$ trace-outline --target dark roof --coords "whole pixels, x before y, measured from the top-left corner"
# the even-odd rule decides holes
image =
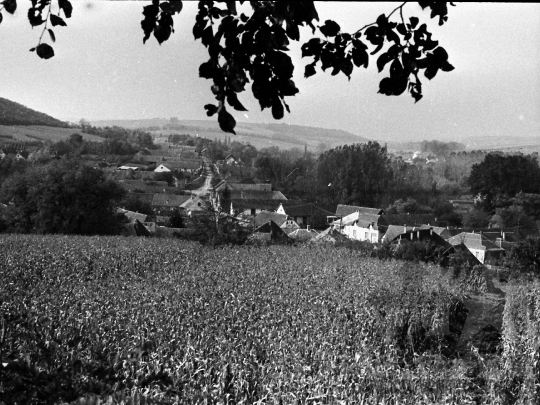
[[[272,184],[266,183],[254,183],[256,184],[249,183],[231,182],[223,180],[215,186],[216,191],[221,191],[227,186],[230,190],[259,191],[272,191]]]
[[[258,209],[269,211],[274,211],[277,207],[278,209],[279,201],[274,200],[256,199],[236,199],[232,198],[231,201],[234,210]]]
[[[150,193],[161,193],[165,191],[168,187],[168,183],[164,181],[150,181],[148,182],[140,180],[120,180],[119,182],[122,187],[129,192],[132,192],[136,190],[139,190]]]
[[[270,220],[255,229],[253,235],[256,239],[261,240],[271,240],[275,241],[280,240],[285,241],[289,239],[285,231],[277,224],[272,220]]]
[[[279,191],[268,191],[246,190],[241,190],[231,189],[230,191],[231,199],[265,200],[276,200],[280,201],[285,200],[286,202],[287,198]]]
[[[384,212],[383,209],[377,208],[363,207],[350,205],[346,205],[338,204],[336,211],[336,216],[346,216],[351,214],[355,212],[359,212],[367,214],[381,215]]]
[[[190,199],[189,195],[164,194],[163,194],[155,194],[152,201],[152,205],[155,206],[176,207],[180,207],[183,203]]]
[[[389,225],[403,225],[417,226],[419,227],[423,225],[436,225],[435,217],[431,214],[384,214],[383,216]]]
[[[259,227],[264,224],[270,221],[272,221],[278,225],[279,226],[281,226],[287,219],[287,215],[281,214],[274,212],[263,211],[261,212],[255,216],[254,221],[254,225],[255,227]]]
[[[489,240],[486,236],[480,233],[473,233],[463,232],[448,239],[448,241],[451,245],[455,245],[464,244],[467,248],[471,249],[486,250],[505,250],[500,247],[493,241]]]

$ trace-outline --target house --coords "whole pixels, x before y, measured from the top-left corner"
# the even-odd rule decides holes
[[[7,155],[3,150],[0,150],[0,160],[3,160]]]
[[[121,166],[120,166],[116,169],[119,170],[131,170],[135,171],[139,169],[140,168],[136,166],[132,166],[125,165]]]
[[[175,209],[180,209],[184,203],[185,203],[192,198],[188,195],[184,195],[168,194],[155,193],[153,197],[152,202],[152,207],[157,214],[163,215],[172,213]]]
[[[229,189],[229,198],[232,206],[225,208],[233,212],[238,212],[243,216],[256,215],[263,211],[274,211],[282,201],[287,201],[287,198],[279,191],[273,191],[271,184],[260,183],[256,184],[249,184],[221,181],[214,189],[214,200],[217,201],[217,205],[221,205],[221,200],[222,194],[225,189]]]
[[[182,203],[180,207],[184,212],[187,216],[192,217],[196,215],[200,215],[210,211],[210,202],[206,199],[200,196],[191,196],[183,203]]]
[[[339,204],[336,209],[335,215],[331,215],[327,216],[327,222],[330,223],[334,222],[335,220],[343,218],[353,213],[358,212],[367,214],[380,215],[384,214],[384,210],[379,208],[364,207],[351,205],[347,205]]]
[[[328,211],[327,211],[311,203],[306,203],[299,201],[294,201],[289,200],[280,202],[276,210],[276,212],[287,215],[292,218],[303,228],[317,224],[325,224]]]
[[[450,247],[446,241],[432,228],[403,226],[393,225],[389,225],[383,238],[382,237],[382,242],[390,243],[395,242],[399,244],[406,242],[429,241],[440,246],[446,246]]]
[[[338,242],[348,239],[343,235],[336,229],[331,226],[325,230],[321,232],[312,239],[311,239],[310,243],[328,243],[335,244]]]
[[[481,233],[467,232],[463,232],[448,239],[448,242],[453,246],[461,244],[465,245],[470,252],[483,264],[492,264],[496,265],[503,257],[506,250],[491,240]]]
[[[357,211],[343,217],[337,218],[332,224],[335,228],[339,230],[350,239],[362,241],[368,241],[372,243],[379,243],[385,232],[388,225],[383,216],[371,213],[364,213]]]
[[[161,164],[153,171],[158,173],[167,172],[172,172],[172,170],[165,166],[166,165]]]
[[[319,234],[308,226],[307,228],[303,229],[297,229],[292,232],[288,234],[289,238],[290,238],[297,241],[303,241],[303,242],[312,240],[314,238]]]
[[[298,224],[291,218],[286,215],[277,213],[276,212],[262,211],[254,217],[253,221],[254,229],[258,228],[268,222],[272,221],[276,224],[288,234],[300,228]]]
[[[265,242],[277,242],[286,243],[290,240],[286,232],[272,220],[269,221],[256,228],[248,239],[248,240],[252,241]]]
[[[137,220],[141,222],[142,223],[147,222],[148,216],[148,215],[141,213],[136,212],[127,210],[125,209],[120,208],[116,211],[118,211],[118,213],[124,214],[127,219],[131,222],[135,222]]]
[[[224,164],[229,165],[238,165],[239,163],[239,161],[233,156],[235,155],[230,154],[226,156],[224,160]]]

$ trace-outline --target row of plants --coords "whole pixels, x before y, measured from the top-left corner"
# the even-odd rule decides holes
[[[536,395],[535,381],[525,378],[536,370],[533,355],[534,341],[522,355],[524,335],[538,329],[538,308],[526,316],[527,332],[522,327],[505,334],[505,355],[489,360],[481,370],[473,369],[463,362],[452,360],[461,325],[455,320],[464,294],[462,286],[436,266],[391,260],[381,261],[351,249],[314,246],[227,247],[216,249],[185,241],[110,237],[7,235],[0,239],[0,309],[1,313],[0,386],[2,404],[187,403],[303,403],[507,403],[521,397],[524,404]],[[526,294],[538,303],[538,288]],[[523,306],[517,297],[511,308]],[[500,378],[510,372],[515,379]]]

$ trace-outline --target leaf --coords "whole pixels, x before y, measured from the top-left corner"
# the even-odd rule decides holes
[[[394,56],[389,54],[390,53],[382,53],[377,60],[378,73],[379,72],[381,72],[384,68],[386,64],[395,58]]]
[[[49,28],[48,31],[49,34],[53,43],[56,41],[54,31],[53,33],[52,29]]]
[[[308,41],[308,42],[303,44],[301,48],[302,52],[302,57],[316,56],[320,55],[320,54],[322,48],[321,39],[319,38],[313,38]]]
[[[216,72],[216,68],[214,62],[211,60],[201,64],[199,68],[199,76],[202,78],[208,79],[213,78]]]
[[[352,41],[353,46],[352,55],[353,63],[358,67],[363,66],[367,69],[369,61],[369,56],[367,52],[367,46],[363,42],[358,39]]]
[[[0,14],[0,24],[2,22],[3,18],[1,11]]]
[[[410,17],[410,23],[412,28],[414,29],[417,25],[419,23],[419,19],[418,18],[413,16],[414,17]]]
[[[241,103],[238,99],[237,94],[233,92],[232,92],[227,95],[227,101],[235,110],[240,111],[248,111]]]
[[[272,115],[274,119],[279,120],[283,118],[284,114],[284,108],[279,97],[275,97],[272,101]]]
[[[306,65],[305,70],[304,77],[307,78],[312,76],[316,74],[315,65],[315,63],[310,64]]]
[[[141,22],[141,26],[144,32],[143,43],[145,43],[149,38],[151,34],[154,30],[156,26],[156,21],[159,13],[159,9],[156,5],[153,4],[143,7],[143,14],[144,18]]]
[[[54,52],[53,48],[49,45],[45,43],[40,43],[36,48],[36,52],[39,57],[43,59],[48,59],[54,56]]]
[[[220,127],[224,132],[228,132],[232,133],[236,135],[234,129],[236,125],[236,122],[233,116],[228,112],[226,110],[225,106],[222,106],[218,113],[218,122]]]
[[[328,37],[333,37],[337,35],[340,30],[340,26],[335,22],[331,20],[326,20],[324,25],[320,27],[319,28],[322,34]]]
[[[172,32],[172,25],[173,23],[171,15],[162,13],[158,23],[154,30],[154,36],[160,45],[164,42],[168,40]]]
[[[69,0],[58,0],[58,2],[59,8],[63,10],[66,18],[70,18],[72,14],[72,10],[73,8]]]
[[[64,20],[60,17],[53,14],[50,15],[50,20],[53,27],[56,26],[67,26],[67,25]]]
[[[36,47],[34,47],[29,50],[30,52],[34,52],[36,49]]]
[[[46,21],[42,20],[41,11],[36,8],[30,7],[32,8],[29,8],[27,16],[30,23],[32,27],[34,27],[42,24]]]
[[[207,110],[206,113],[208,117],[210,117],[214,115],[218,110],[218,107],[212,104],[208,104],[203,107]]]
[[[454,66],[449,63],[447,60],[441,67],[440,65],[440,69],[445,72],[449,72],[453,70],[454,70]]]
[[[438,71],[438,67],[434,65],[429,65],[426,69],[424,73],[425,77],[429,79],[430,80],[434,78]]]
[[[3,4],[4,8],[8,13],[12,14],[16,11],[17,7],[17,3],[16,0],[5,0],[0,4]]]

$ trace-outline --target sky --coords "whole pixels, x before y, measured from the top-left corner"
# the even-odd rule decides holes
[[[465,141],[482,136],[523,136],[535,138],[540,134],[540,4],[492,3],[459,3],[449,9],[449,21],[440,28],[415,2],[403,7],[405,17],[415,15],[428,24],[433,36],[447,51],[455,70],[449,73],[439,72],[432,81],[423,80],[424,98],[417,103],[407,94],[397,97],[389,97],[377,94],[379,81],[386,75],[377,73],[373,58],[368,69],[355,69],[350,81],[342,74],[335,76],[320,71],[308,79],[303,78],[304,67],[311,59],[301,58],[300,43],[292,43],[289,52],[296,66],[294,78],[300,93],[286,99],[292,111],[282,119],[284,123],[346,130],[369,139],[396,141],[431,139]],[[198,2],[184,2],[184,10],[174,19],[175,33],[161,47],[152,36],[144,46],[140,23],[145,2],[72,0],[74,8],[67,27],[55,27],[55,56],[47,61],[28,51],[38,43],[41,27],[32,29],[26,17],[29,1],[19,0],[19,7],[14,16],[3,12],[4,19],[0,25],[0,96],[61,119],[76,122],[83,118],[91,122],[98,120],[155,118],[207,119],[203,105],[215,101],[210,89],[211,82],[198,77],[198,66],[208,59],[206,48],[193,38],[192,30]],[[387,14],[401,3],[316,2],[321,24],[328,19],[337,21],[343,30],[351,32],[373,21],[382,13]],[[245,114],[234,112],[237,122],[274,122],[269,108],[262,112],[250,89],[238,96],[249,111]],[[311,38],[311,29],[301,30],[301,42]]]

